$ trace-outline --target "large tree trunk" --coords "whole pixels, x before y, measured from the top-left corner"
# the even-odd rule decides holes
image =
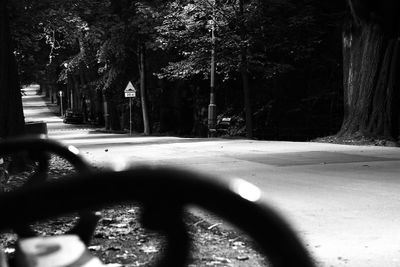
[[[240,24],[239,26],[241,42],[240,43],[240,71],[242,79],[242,83],[244,98],[245,121],[246,125],[246,138],[253,138],[252,114],[251,103],[251,93],[249,85],[248,64],[247,39],[247,32],[245,23],[244,4],[244,0],[239,0]]]
[[[149,120],[147,103],[146,80],[145,53],[145,49],[144,45],[140,44],[139,45],[139,64],[140,86],[140,93],[142,112],[143,117],[144,135],[149,135],[150,133],[150,124]]]
[[[5,138],[20,135],[24,133],[24,120],[22,104],[16,61],[12,50],[7,8],[6,7],[6,1],[1,1],[0,4],[0,77],[0,137]]]
[[[373,9],[366,12],[367,6],[360,7],[360,2],[355,5],[354,1],[349,1],[353,17],[346,27],[343,33],[343,56],[344,78],[344,119],[339,135],[344,137],[365,136],[397,140],[399,133],[399,90],[398,75],[400,55],[399,50],[400,46],[397,30],[391,26],[390,16],[382,16],[386,13],[376,13],[374,17],[380,17],[387,20],[376,20],[369,15],[377,10]]]

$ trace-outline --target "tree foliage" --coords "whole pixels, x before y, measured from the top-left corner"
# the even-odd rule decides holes
[[[338,77],[338,57],[336,48],[327,44],[328,37],[338,26],[337,10],[329,10],[332,5],[313,0],[270,0],[266,1],[250,0],[243,1],[243,14],[238,0],[172,0],[168,1],[88,0],[52,0],[35,1],[17,0],[11,3],[13,36],[17,47],[16,52],[21,78],[25,82],[36,81],[49,83],[58,88],[63,84],[86,98],[91,98],[95,95],[104,94],[112,103],[115,115],[124,111],[124,101],[121,91],[130,79],[137,86],[140,80],[140,49],[144,47],[148,82],[151,117],[154,122],[160,120],[161,107],[159,103],[169,87],[181,88],[179,93],[171,89],[169,93],[176,98],[170,103],[176,110],[179,101],[199,112],[207,101],[208,83],[210,72],[210,56],[212,47],[211,26],[215,26],[215,41],[218,106],[221,114],[234,113],[240,117],[243,109],[237,83],[241,78],[241,59],[245,48],[250,88],[254,96],[251,101],[259,127],[270,127],[274,123],[267,118],[271,112],[270,106],[279,107],[282,94],[297,95],[299,91],[313,91],[323,83],[323,78]],[[294,88],[277,93],[278,88],[288,88],[287,77],[292,77],[294,81],[302,76],[308,76],[308,80],[303,82],[302,89]],[[340,90],[333,83],[324,91]],[[189,120],[203,120],[196,115]],[[94,109],[101,111],[102,107],[98,106]],[[178,95],[185,98],[181,102]],[[115,116],[114,121],[120,120]],[[203,100],[190,100],[196,98]]]
[[[168,66],[163,69],[158,77],[173,79],[187,78],[200,74],[207,80],[209,73],[209,61],[211,46],[211,18],[216,24],[216,43],[218,67],[218,72],[223,80],[235,79],[236,74],[239,70],[240,34],[238,26],[240,19],[237,1],[220,1],[214,6],[211,0],[197,0],[195,1],[187,1],[171,2],[166,9],[162,25],[157,27],[160,37],[161,50],[171,50],[177,54],[177,60],[170,62]],[[245,8],[245,23],[247,38],[244,42],[249,51],[250,72],[255,76],[266,79],[272,79],[295,68],[295,64],[310,59],[321,41],[322,32],[315,17],[316,7],[306,1],[247,1]]]

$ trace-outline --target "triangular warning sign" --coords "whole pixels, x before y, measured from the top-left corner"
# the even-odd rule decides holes
[[[124,91],[125,92],[136,92],[136,90],[130,81],[129,81]]]

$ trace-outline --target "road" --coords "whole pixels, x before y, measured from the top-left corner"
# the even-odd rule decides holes
[[[48,122],[49,137],[79,148],[86,159],[99,166],[106,166],[118,169],[128,165],[143,164],[176,166],[214,175],[223,180],[227,180],[237,177],[244,179],[258,186],[263,192],[263,201],[280,211],[289,221],[304,242],[319,266],[400,266],[400,260],[400,148],[352,146],[304,142],[281,142],[234,139],[221,139],[181,138],[168,136],[160,137],[133,136],[103,133],[94,129],[61,124],[59,117],[54,116],[45,105],[42,98],[29,93],[23,98],[26,120],[44,120]],[[219,220],[211,216],[211,220]]]

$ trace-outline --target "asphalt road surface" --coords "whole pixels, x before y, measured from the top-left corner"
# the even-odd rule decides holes
[[[48,122],[49,136],[69,145],[78,147],[84,157],[94,164],[119,169],[128,165],[143,164],[176,166],[214,175],[222,179],[242,178],[258,186],[263,191],[263,201],[277,209],[285,216],[306,245],[319,266],[400,266],[400,148],[353,146],[300,142],[277,142],[267,141],[187,138],[130,136],[125,134],[109,134],[84,126],[66,125],[46,107],[43,99],[27,88],[27,96],[23,96],[26,121],[43,120]],[[219,219],[212,216],[207,216],[214,221]]]

